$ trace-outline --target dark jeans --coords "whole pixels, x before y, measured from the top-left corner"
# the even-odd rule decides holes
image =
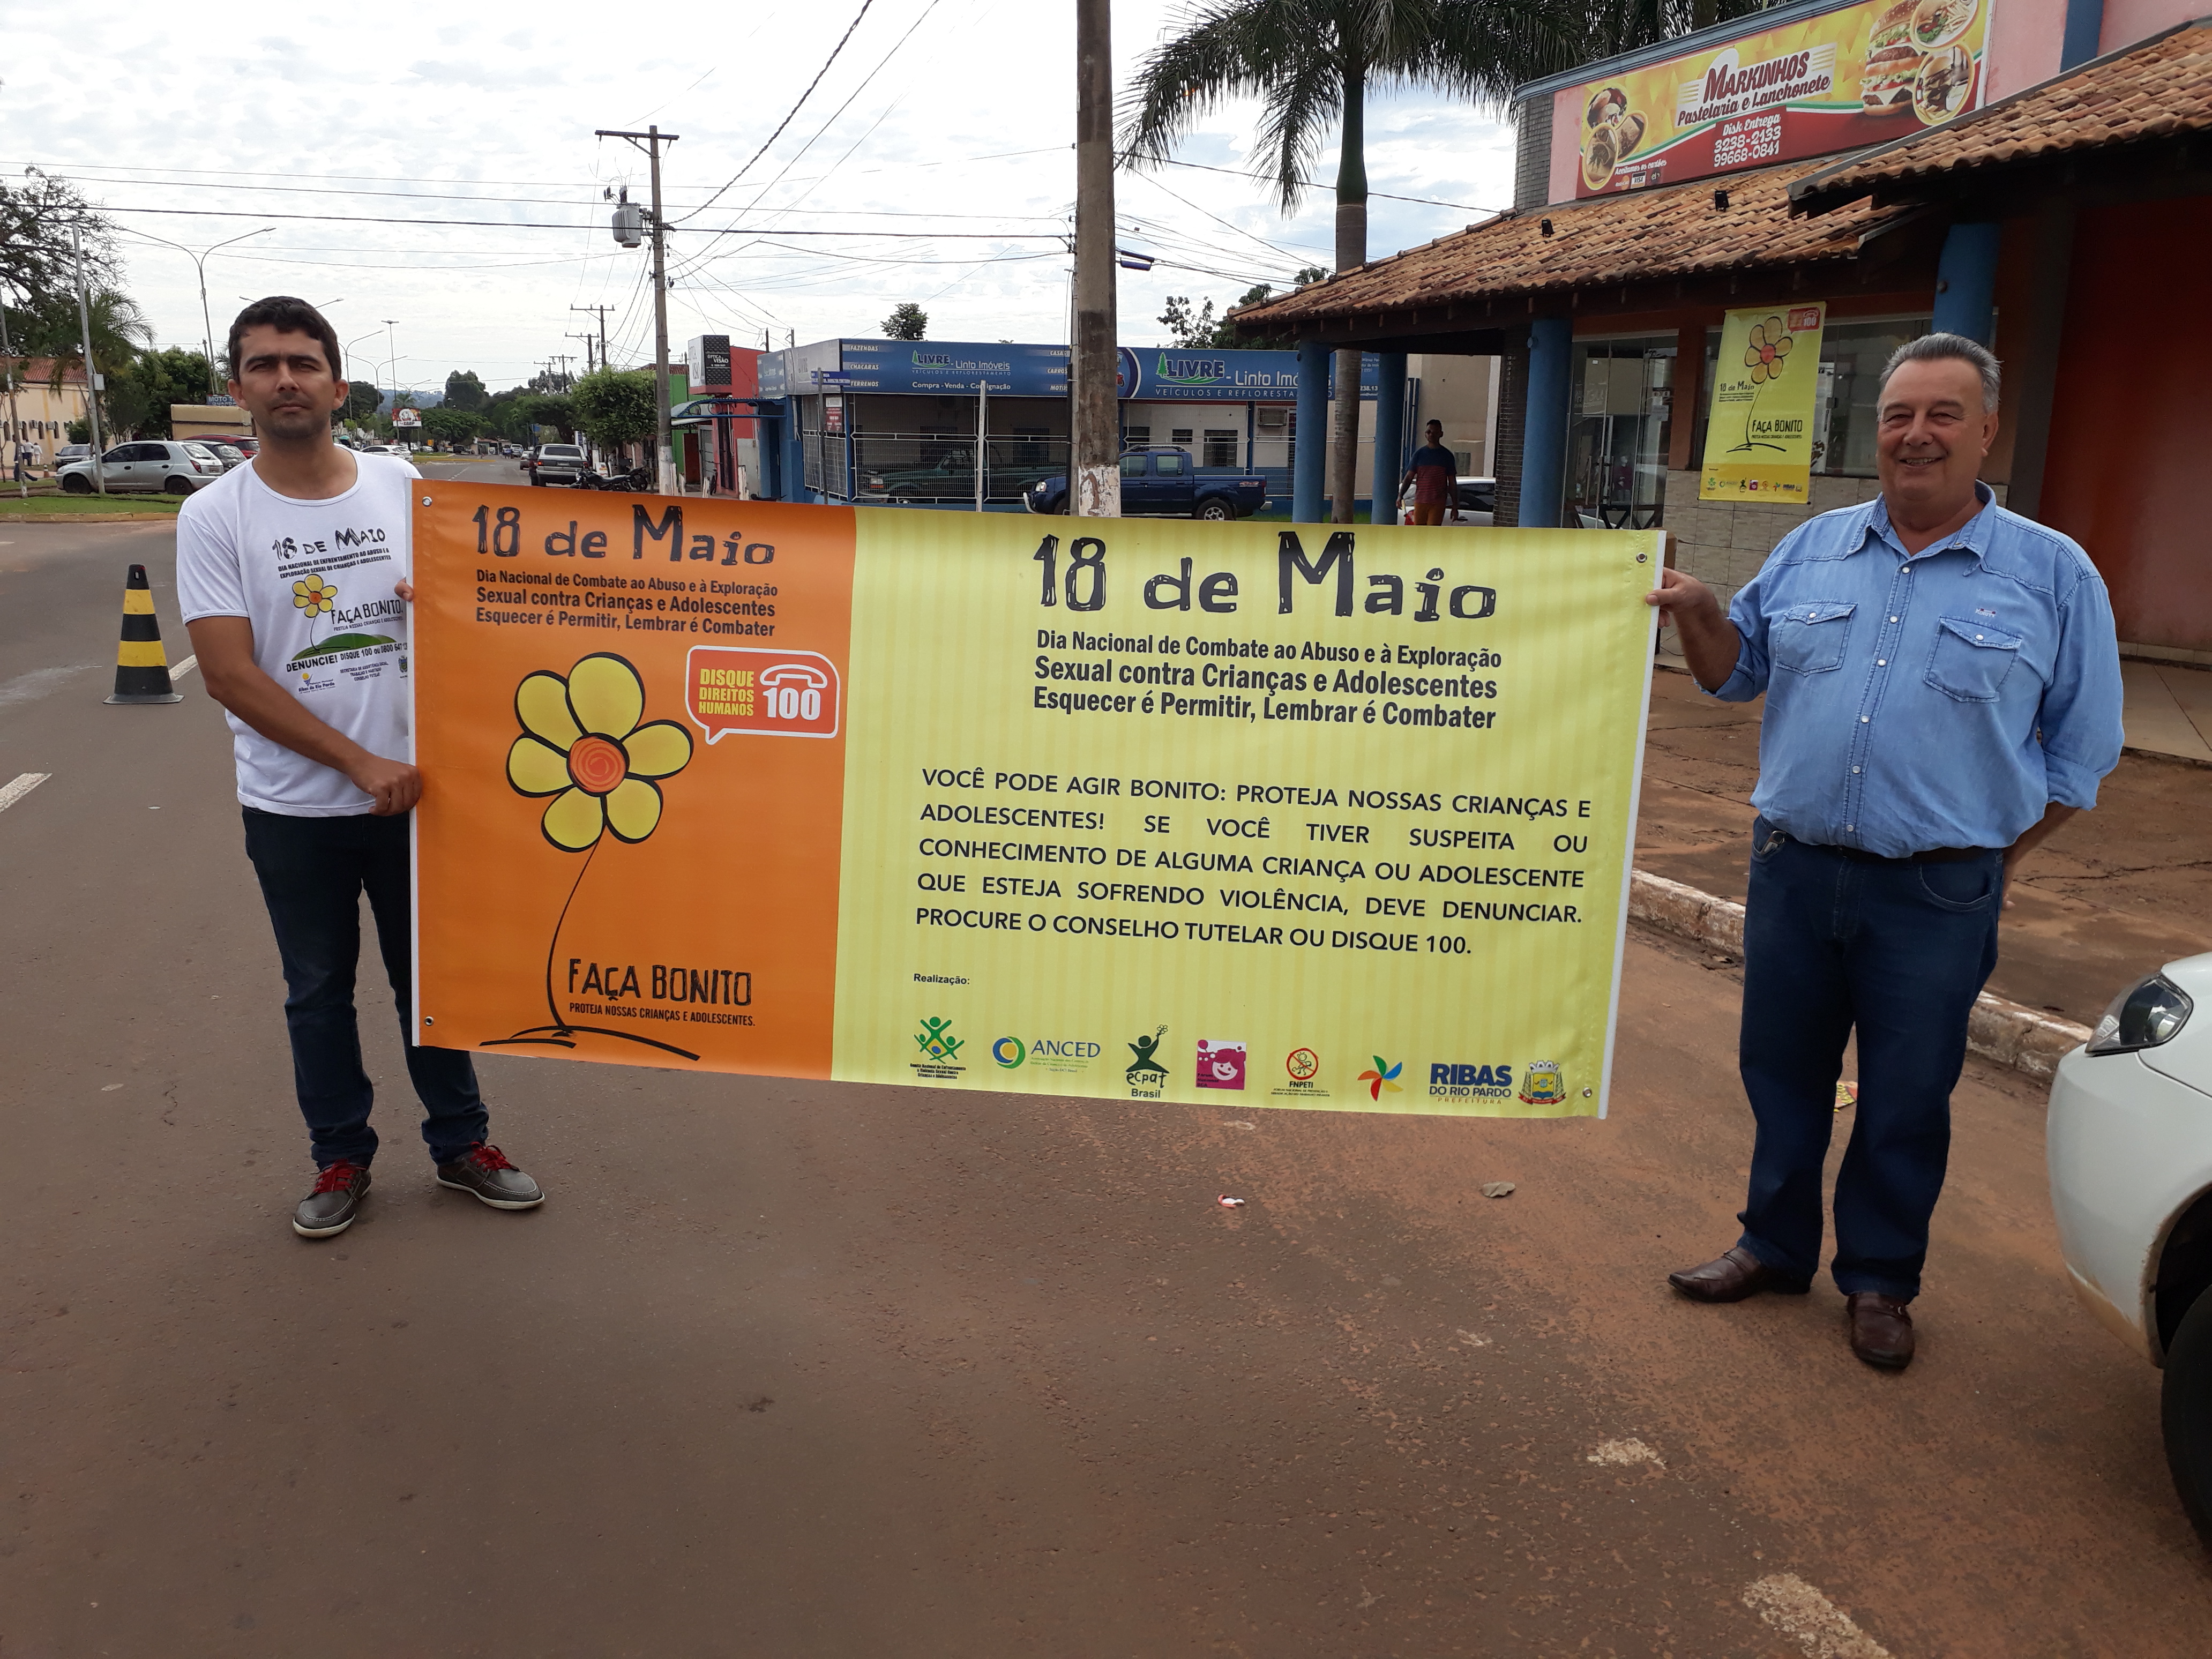
[[[285,1010],[300,1106],[310,1132],[313,1157],[319,1168],[345,1159],[367,1166],[380,1143],[369,1120],[374,1092],[363,1066],[353,994],[361,950],[359,896],[368,894],[387,978],[398,1002],[407,1069],[427,1115],[421,1127],[434,1161],[449,1162],[488,1136],[488,1118],[468,1052],[419,1047],[411,1040],[410,821],[401,816],[291,817],[245,808],[246,842],[273,925],[288,989]]]
[[[1969,1012],[1996,963],[2003,855],[1942,864],[1867,863],[1783,836],[1761,818],[1755,822],[1747,907],[1741,1073],[1758,1125],[1741,1244],[1771,1267],[1808,1279],[1817,1271],[1822,1234],[1822,1170],[1837,1114],[1833,1097],[1846,1041],[1856,1026],[1860,1092],[1835,1190],[1834,1281],[1844,1292],[1876,1291],[1906,1301],[1918,1292],[1931,1217],[1948,1167],[1950,1094],[1963,1068]]]

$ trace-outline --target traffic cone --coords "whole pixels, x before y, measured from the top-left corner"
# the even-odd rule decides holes
[[[109,704],[178,703],[183,699],[173,688],[145,568],[133,563],[127,575],[114,692],[104,701]]]

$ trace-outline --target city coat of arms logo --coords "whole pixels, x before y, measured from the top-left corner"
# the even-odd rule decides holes
[[[1518,1097],[1523,1103],[1546,1105],[1560,1103],[1566,1097],[1562,1069],[1559,1062],[1544,1060],[1529,1063],[1523,1072],[1523,1088]]]

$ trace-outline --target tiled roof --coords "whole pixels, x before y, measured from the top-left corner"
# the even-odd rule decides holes
[[[45,386],[52,379],[55,359],[49,357],[19,357],[0,359],[0,366],[12,367],[18,386]],[[64,360],[62,368],[61,381],[64,387],[81,389],[84,383],[84,374],[81,359]]]
[[[1574,289],[1852,258],[1868,234],[1897,216],[1863,204],[1814,220],[1789,216],[1788,182],[1802,173],[1802,163],[1514,212],[1231,314],[1238,321],[1279,331],[1294,321],[1331,319],[1478,300],[1565,293]],[[1716,190],[1726,191],[1729,207],[1717,207]]]
[[[1893,200],[1903,185],[1970,169],[2000,168],[2118,146],[2212,131],[2212,23],[2201,19],[2092,62],[1926,133],[1859,154],[1800,179],[1790,191],[1797,210],[1816,213],[1869,197]]]

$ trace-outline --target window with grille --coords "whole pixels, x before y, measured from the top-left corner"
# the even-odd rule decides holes
[[[1238,451],[1241,434],[1233,429],[1206,429],[1201,465],[1210,468],[1233,468],[1239,465]]]

